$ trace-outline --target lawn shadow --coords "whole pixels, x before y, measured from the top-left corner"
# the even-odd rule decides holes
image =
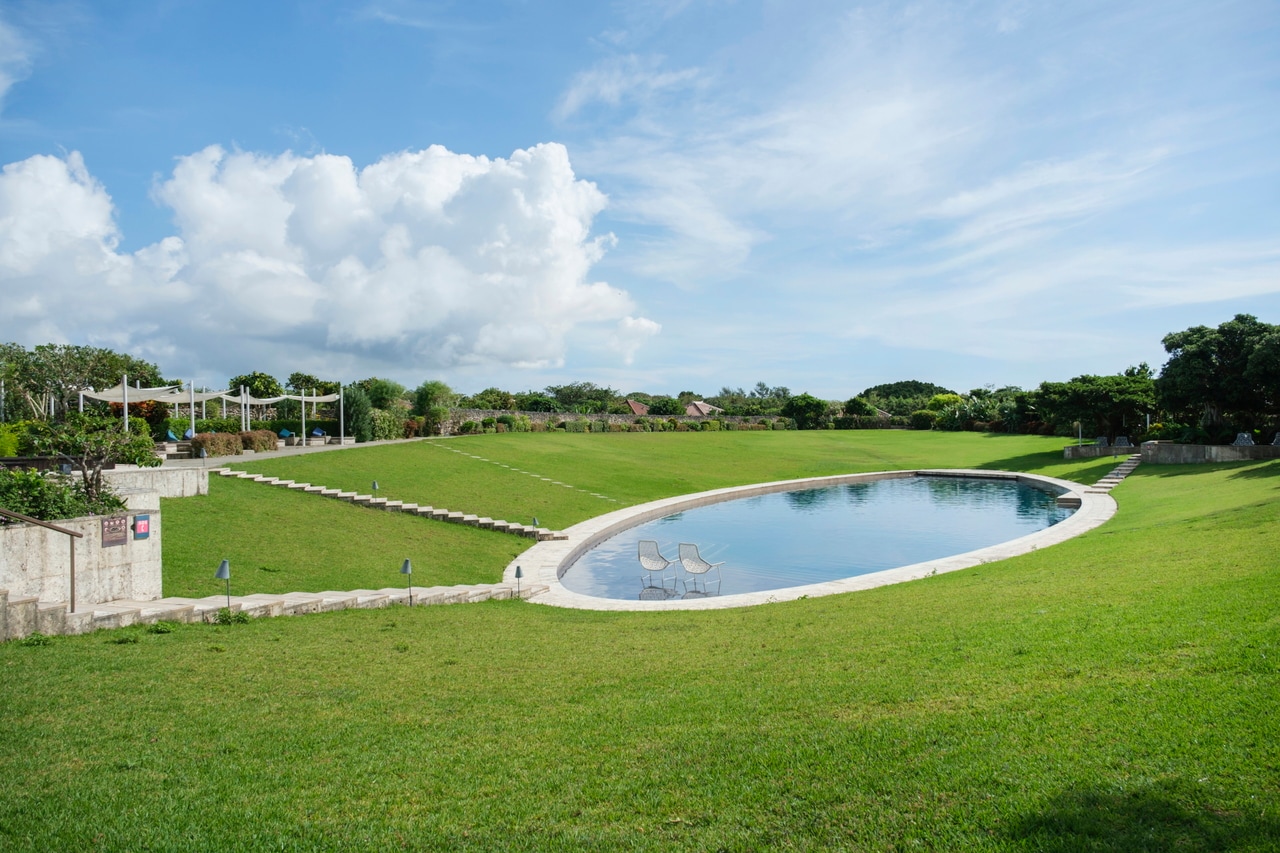
[[[1101,790],[1065,791],[1047,802],[1043,808],[1014,823],[1009,830],[1010,838],[1047,853],[1090,851],[1097,853],[1131,853],[1135,851],[1182,851],[1186,853],[1249,849],[1270,849],[1280,835],[1280,822],[1273,818],[1217,808],[1207,801],[1205,788],[1186,781],[1170,781],[1124,791]]]
[[[1250,479],[1280,477],[1280,460],[1243,460],[1230,462],[1171,464],[1144,464],[1137,470],[1144,475],[1168,478],[1228,471],[1235,472],[1229,475],[1231,479]]]

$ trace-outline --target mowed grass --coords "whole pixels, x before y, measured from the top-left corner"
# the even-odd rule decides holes
[[[222,558],[231,561],[233,594],[369,589],[406,585],[408,579],[399,573],[404,559],[412,560],[414,586],[427,586],[500,582],[504,565],[532,544],[529,540],[466,526],[432,522],[402,514],[378,511],[248,481],[211,476],[209,495],[162,500],[163,546],[163,589],[166,596],[202,597],[222,592],[226,586],[212,577]]]
[[[562,528],[617,508],[659,498],[749,483],[857,472],[935,467],[974,467],[1037,472],[1092,483],[1118,464],[1115,458],[1068,463],[1062,459],[1063,438],[877,430],[869,431],[555,434],[509,434],[430,440],[250,462],[232,459],[226,463],[237,469],[367,493],[376,479],[380,496],[524,523],[537,516],[541,525]]]
[[[226,626],[179,626],[165,635],[130,628],[33,647],[0,645],[0,849],[828,850],[1269,851],[1280,846],[1280,567],[1280,463],[1142,469],[1115,490],[1122,510],[1108,525],[1063,545],[957,573],[860,593],[719,612],[607,613],[558,610],[522,602],[335,613]]]

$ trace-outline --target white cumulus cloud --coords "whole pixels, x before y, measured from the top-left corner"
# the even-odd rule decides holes
[[[43,156],[8,165],[0,176],[0,290],[27,318],[0,317],[0,339],[27,340],[26,329],[38,325],[44,339],[86,341],[124,338],[138,352],[223,351],[217,371],[238,369],[254,358],[262,369],[288,371],[289,355],[325,349],[405,369],[465,365],[549,366],[562,364],[573,329],[584,324],[620,324],[621,357],[629,363],[640,343],[661,327],[641,316],[627,292],[590,279],[591,269],[613,242],[612,234],[592,235],[592,223],[607,201],[594,184],[576,178],[563,145],[543,144],[496,159],[454,153],[438,146],[392,154],[361,169],[343,156],[262,155],[212,146],[182,158],[152,195],[173,211],[178,233],[132,254],[118,252],[112,201],[75,152],[64,158]]]

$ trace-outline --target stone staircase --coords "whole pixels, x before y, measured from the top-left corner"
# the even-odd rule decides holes
[[[46,636],[87,633],[95,630],[119,628],[137,624],[151,624],[162,620],[185,623],[215,622],[219,611],[227,607],[227,596],[216,595],[198,599],[171,597],[148,601],[119,600],[98,604],[81,604],[73,614],[65,602],[42,602],[33,597],[11,597],[7,590],[0,590],[0,641],[19,639],[38,633]],[[441,587],[386,588],[378,590],[329,591],[316,593],[257,594],[230,597],[231,611],[257,618],[327,612],[352,608],[369,609],[410,603],[410,594],[414,606],[463,603],[531,597],[548,591],[545,585],[478,584]]]
[[[556,540],[567,540],[568,536],[562,532],[440,508],[431,507],[315,485],[223,468],[217,468],[210,471],[224,477],[238,478],[305,493],[341,500],[374,509],[392,512],[402,512],[425,518],[488,529],[541,541]]]
[[[1107,494],[1137,468],[1141,461],[1141,453],[1130,456],[1123,462],[1089,488],[1085,489],[1086,493],[1095,494]]]

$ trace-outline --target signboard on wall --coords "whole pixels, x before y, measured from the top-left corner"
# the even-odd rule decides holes
[[[127,515],[119,517],[105,517],[101,519],[101,543],[102,547],[126,545],[129,525]]]
[[[132,527],[135,540],[143,540],[149,538],[149,514],[140,514],[134,516]]]

